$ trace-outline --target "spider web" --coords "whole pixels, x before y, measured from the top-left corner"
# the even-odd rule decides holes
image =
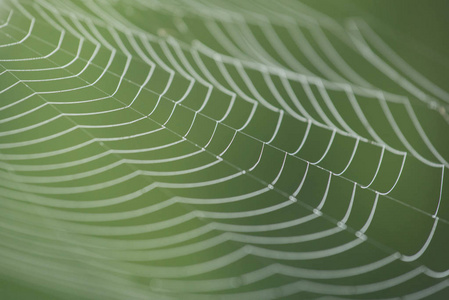
[[[447,134],[449,94],[426,78],[405,61],[362,20],[350,20],[344,25],[298,2],[240,1],[42,1],[9,1],[2,3],[0,61],[1,73],[0,139],[0,270],[3,275],[61,297],[104,299],[228,299],[373,299],[444,297],[449,283],[448,243],[447,172],[449,157]]]

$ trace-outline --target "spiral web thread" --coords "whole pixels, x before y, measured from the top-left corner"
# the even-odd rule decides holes
[[[234,299],[310,298],[375,299],[442,297],[449,285],[447,175],[449,156],[447,135],[449,94],[405,62],[374,30],[361,20],[350,20],[344,25],[300,3],[288,1],[60,1],[45,0],[39,1],[9,1],[1,3],[0,90],[0,267],[0,273],[65,296],[113,299],[229,298]]]

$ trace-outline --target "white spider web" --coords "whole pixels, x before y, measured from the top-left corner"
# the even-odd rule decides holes
[[[343,299],[441,298],[449,286],[447,184],[448,152],[447,131],[449,118],[446,112],[449,95],[408,64],[363,21],[351,20],[345,26],[297,2],[239,1],[9,1],[2,4],[0,60],[1,71],[0,142],[0,269],[2,274],[67,297],[98,299],[230,298],[235,299],[325,299],[329,297]]]

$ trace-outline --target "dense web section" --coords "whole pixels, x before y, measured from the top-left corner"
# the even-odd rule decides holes
[[[350,20],[344,25],[296,1],[147,1],[143,0],[125,1],[12,1],[0,2],[0,274],[67,299],[279,299],[441,299],[448,295],[449,277],[449,191],[448,187],[449,147],[449,93],[429,80],[399,56],[389,44],[362,20]]]

